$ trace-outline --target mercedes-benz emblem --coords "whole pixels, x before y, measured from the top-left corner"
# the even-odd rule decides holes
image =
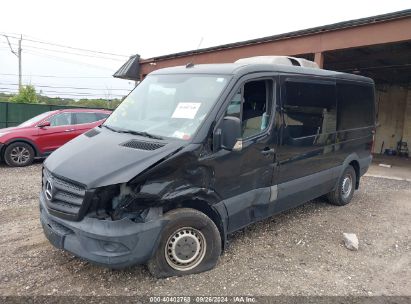
[[[47,180],[45,187],[45,195],[47,199],[47,200],[51,201],[53,197],[53,188],[51,180]]]

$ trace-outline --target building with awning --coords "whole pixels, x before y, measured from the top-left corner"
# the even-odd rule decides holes
[[[407,143],[408,148],[411,144],[411,10],[406,10],[386,14],[348,21],[276,35],[249,40],[148,58],[142,58],[138,55],[133,56],[113,75],[115,77],[140,81],[148,74],[157,69],[191,63],[197,64],[233,62],[241,58],[257,56],[284,55],[303,58],[314,61],[322,68],[366,76],[374,79],[376,86],[376,101],[377,129],[373,153],[382,153],[387,149],[396,150],[399,144]]]

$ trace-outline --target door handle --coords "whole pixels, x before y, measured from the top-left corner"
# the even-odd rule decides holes
[[[74,129],[67,129],[63,132],[70,132],[76,130]]]
[[[273,148],[271,149],[265,149],[260,152],[264,155],[275,155],[275,149]]]

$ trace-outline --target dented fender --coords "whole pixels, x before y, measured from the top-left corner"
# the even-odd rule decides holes
[[[179,207],[190,207],[204,212],[215,220],[218,227],[222,233],[223,239],[225,240],[226,229],[227,225],[227,212],[220,196],[214,189],[215,183],[215,176],[213,167],[198,163],[198,155],[202,150],[202,145],[197,145],[196,149],[175,154],[168,159],[134,178],[127,183],[120,185],[120,190],[118,196],[113,199],[113,208],[116,215],[120,218],[128,215],[134,212],[140,212],[155,207],[159,207],[166,212],[167,211]]]

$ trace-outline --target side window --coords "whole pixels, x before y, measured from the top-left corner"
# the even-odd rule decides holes
[[[109,115],[110,114],[102,113],[95,113],[96,117],[97,115],[97,120],[99,120],[106,119]]]
[[[374,126],[374,91],[372,86],[361,85],[361,84],[340,83],[337,84],[338,100],[338,116],[337,120],[338,124],[338,130],[344,130],[369,126]]]
[[[90,113],[84,112],[82,113],[74,113],[74,114],[76,118],[76,124],[82,124],[91,123],[96,121],[99,120],[95,113]]]
[[[269,80],[260,80],[256,81],[246,82],[242,89],[235,94],[227,108],[226,116],[234,116],[241,119],[242,131],[242,138],[248,138],[260,133],[268,127],[269,117],[271,110],[273,97],[272,95],[273,81]]]
[[[234,96],[230,102],[227,109],[226,116],[233,116],[238,118],[241,119],[241,115],[242,97],[242,93],[240,89]]]
[[[287,142],[294,139],[298,139],[306,137],[315,136],[319,143],[325,143],[328,135],[336,132],[337,119],[336,114],[336,98],[335,85],[332,83],[320,82],[286,81],[284,86],[285,92],[283,102],[283,116],[284,122],[283,141]],[[309,140],[310,144],[314,144],[313,140]]]
[[[72,113],[60,113],[62,114],[57,114],[53,116],[50,120],[50,126],[60,126],[71,125],[73,124],[73,120]]]

